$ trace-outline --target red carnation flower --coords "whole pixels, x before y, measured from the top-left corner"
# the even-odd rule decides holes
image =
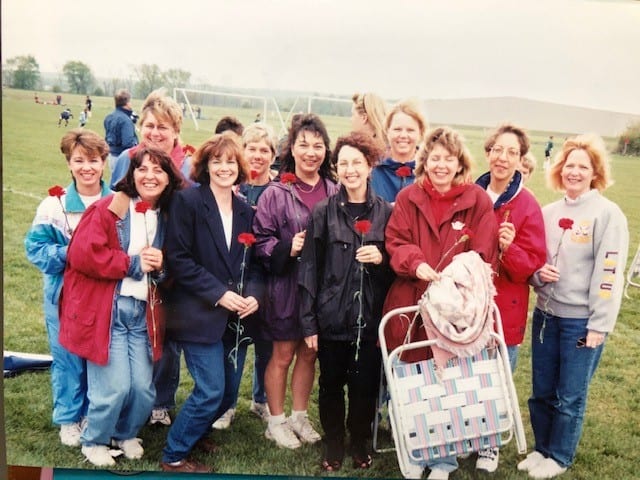
[[[397,169],[395,173],[398,177],[404,178],[409,177],[412,175],[412,171],[410,167],[406,166],[402,166]]]
[[[196,149],[192,146],[188,144],[187,144],[183,146],[183,150],[182,148],[184,154],[187,155],[195,153]]]
[[[465,227],[462,229],[462,233],[460,241],[463,241],[472,239],[474,235],[474,233],[469,227]]]
[[[568,218],[561,218],[558,223],[558,224],[563,230],[567,230],[572,228],[573,224],[574,223],[572,219]]]
[[[246,233],[246,232],[238,235],[238,242],[245,246],[245,248],[248,248],[252,246],[256,241],[256,237],[251,233]]]
[[[64,188],[58,185],[56,185],[48,189],[48,192],[49,196],[53,196],[59,198],[65,194],[66,192]]]
[[[259,175],[259,172],[256,170],[251,170],[250,172],[250,176],[251,180],[252,180],[256,179]]]
[[[148,210],[152,207],[151,206],[148,202],[144,201],[139,201],[135,206],[135,211],[139,213],[145,214],[147,210]]]
[[[356,221],[354,227],[356,231],[363,235],[367,234],[370,230],[372,225],[370,221],[368,220],[358,220],[360,221]]]
[[[285,184],[289,184],[290,185],[296,182],[297,178],[295,174],[294,173],[286,172],[287,173],[282,173],[280,177],[280,181]]]

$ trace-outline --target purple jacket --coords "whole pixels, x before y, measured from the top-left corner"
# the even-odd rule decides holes
[[[299,318],[298,275],[298,257],[289,257],[293,236],[298,232],[305,229],[311,213],[292,188],[279,182],[271,182],[259,199],[253,223],[253,230],[256,237],[255,252],[256,257],[264,266],[267,273],[267,281],[265,297],[263,304],[264,308],[265,334],[268,339],[277,340],[294,340],[303,338]],[[329,179],[323,179],[328,196],[334,195],[338,190],[338,186]]]

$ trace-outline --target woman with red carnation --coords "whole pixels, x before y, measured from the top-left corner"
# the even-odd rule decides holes
[[[273,340],[273,352],[265,373],[265,384],[270,415],[265,435],[280,447],[294,449],[301,446],[301,442],[312,443],[319,441],[320,437],[308,420],[307,407],[314,380],[316,352],[305,344],[299,317],[298,274],[299,259],[305,237],[307,221],[315,204],[337,192],[333,170],[330,160],[330,141],[325,125],[316,114],[304,114],[292,123],[283,156],[280,178],[270,184],[260,198],[253,226],[257,240],[255,253],[267,271],[267,294],[265,298],[263,327],[266,338]],[[284,412],[287,379],[290,366],[296,357],[291,379],[292,402],[292,416],[287,419]]]
[[[629,235],[626,217],[619,207],[600,193],[610,185],[609,158],[604,141],[596,135],[583,135],[567,139],[549,171],[548,182],[553,189],[564,192],[565,197],[542,208],[546,235],[546,263],[531,279],[538,296],[532,322],[532,394],[529,400],[530,417],[535,440],[535,449],[517,466],[534,478],[552,478],[563,473],[572,465],[581,435],[589,385],[599,363],[607,335],[613,330],[619,311],[625,282],[624,273],[628,251]]]
[[[398,191],[415,182],[416,154],[417,147],[424,137],[425,132],[428,127],[420,108],[415,101],[405,100],[393,106],[386,118],[385,127],[389,149],[389,157],[380,162],[373,170],[371,180],[371,185],[376,194],[391,203],[395,202]]]
[[[369,184],[371,170],[380,157],[380,149],[369,134],[353,132],[338,139],[332,157],[341,186],[337,194],[318,203],[315,207],[308,225],[301,259],[299,275],[300,293],[300,315],[306,346],[317,352],[320,366],[319,389],[319,407],[320,419],[324,432],[324,453],[321,466],[324,471],[336,471],[341,467],[344,454],[345,426],[344,386],[348,387],[348,414],[345,422],[350,434],[350,446],[354,468],[368,468],[371,464],[371,425],[374,419],[377,388],[379,384],[380,349],[377,345],[377,330],[381,316],[383,300],[393,277],[384,246],[384,230],[391,212],[391,205],[373,192]]]
[[[120,449],[128,459],[140,459],[144,452],[137,434],[151,412],[156,392],[152,380],[153,362],[158,360],[162,351],[163,332],[162,317],[157,310],[157,286],[164,278],[163,244],[167,209],[174,192],[183,187],[183,179],[172,163],[170,157],[160,150],[140,148],[132,158],[127,174],[116,186],[117,193],[97,201],[86,210],[69,244],[60,309],[60,342],[66,349],[87,360],[88,409],[86,426],[81,434],[82,452],[93,465],[108,467],[114,465],[111,446]]]
[[[259,198],[268,186],[272,178],[270,169],[275,159],[276,145],[275,137],[271,127],[262,123],[253,123],[245,128],[242,134],[243,152],[250,173],[247,179],[237,186],[237,194],[256,210]],[[263,420],[268,420],[269,414],[264,383],[264,377],[267,365],[271,357],[272,342],[264,338],[260,324],[256,326],[250,339],[241,346],[241,354],[243,358],[250,343],[254,343],[254,365],[252,399],[250,411]],[[235,417],[238,392],[236,391],[233,403],[230,407],[212,426],[216,429],[224,429],[229,428]],[[261,314],[260,309],[256,315]],[[257,323],[261,323],[258,319]]]
[[[73,181],[64,189],[58,186],[50,188],[49,196],[40,203],[31,227],[25,238],[25,247],[28,260],[42,271],[44,279],[44,313],[50,352],[52,356],[51,377],[53,404],[52,420],[54,424],[60,425],[60,438],[62,445],[80,446],[81,423],[86,414],[87,406],[86,361],[61,347],[59,339],[59,301],[70,238],[86,208],[99,199],[111,193],[102,178],[109,151],[108,146],[102,137],[92,131],[76,129],[64,134],[59,147],[65,158]]]
[[[244,336],[251,336],[248,330],[256,318],[249,318],[257,311],[261,294],[261,275],[247,250],[253,242],[247,235],[251,231],[253,209],[233,193],[234,187],[246,178],[247,170],[238,136],[230,131],[215,135],[203,143],[194,153],[191,179],[200,186],[179,191],[171,205],[166,244],[168,266],[174,283],[168,297],[167,334],[183,353],[194,387],[173,422],[164,447],[161,465],[165,472],[210,472],[211,468],[189,458],[194,447],[211,453],[216,447],[207,437],[213,422],[231,406],[236,397],[245,358],[239,351]]]
[[[472,160],[460,134],[447,127],[439,127],[428,133],[420,150],[416,170],[416,182],[400,192],[385,232],[386,248],[390,256],[390,263],[397,276],[387,294],[384,306],[384,313],[398,307],[417,305],[429,282],[439,278],[439,272],[448,265],[457,253],[474,250],[495,269],[498,253],[498,230],[491,201],[482,188],[472,182],[471,173]],[[397,316],[389,321],[385,333],[389,351],[403,343],[409,326],[403,317]],[[451,471],[458,467],[454,456],[429,464],[431,471],[429,479],[446,479]],[[421,361],[427,353],[423,350],[413,350],[402,358],[407,361]],[[417,326],[416,330],[411,332],[412,341],[424,339],[424,328]],[[412,462],[413,468],[412,477],[420,478],[425,465]]]

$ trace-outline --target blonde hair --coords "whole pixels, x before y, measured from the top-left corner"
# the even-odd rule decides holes
[[[242,137],[243,148],[245,148],[249,142],[259,142],[264,140],[271,150],[274,157],[276,153],[276,140],[273,129],[269,125],[262,123],[253,123],[246,127],[243,132]]]
[[[381,97],[374,93],[355,93],[352,97],[353,104],[355,109],[359,114],[367,116],[367,122],[370,126],[372,130],[372,134],[375,140],[382,147],[386,147],[387,142],[386,135],[385,122],[388,108],[386,103]]]
[[[590,133],[569,138],[565,141],[560,152],[555,157],[554,162],[549,171],[547,181],[549,187],[557,191],[564,191],[561,173],[569,155],[575,150],[582,150],[586,152],[590,159],[594,174],[589,188],[603,191],[613,183],[610,174],[610,157],[607,151],[606,146],[602,138],[596,134]]]
[[[385,131],[388,131],[394,116],[398,113],[403,113],[411,117],[418,123],[419,131],[419,136],[418,143],[420,143],[423,139],[428,126],[427,122],[416,99],[408,99],[401,101],[393,106],[387,115],[385,122]]]
[[[525,168],[529,170],[529,175],[533,174],[537,166],[537,161],[532,152],[528,152],[528,153],[521,157],[521,164],[522,168]]]
[[[464,138],[456,131],[447,126],[436,128],[428,132],[425,137],[424,141],[419,150],[416,161],[417,165],[415,170],[416,182],[420,187],[424,178],[427,174],[426,169],[426,161],[436,145],[441,146],[458,158],[461,170],[457,172],[452,181],[452,185],[468,184],[473,182],[471,171],[473,167],[473,160],[469,151],[464,143]]]
[[[145,122],[145,117],[150,113],[160,120],[167,121],[178,135],[180,133],[183,119],[181,106],[170,97],[165,94],[166,90],[161,88],[151,92],[145,99],[140,116],[141,124]]]

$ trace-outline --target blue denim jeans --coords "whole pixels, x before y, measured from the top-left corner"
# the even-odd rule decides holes
[[[153,381],[156,391],[156,396],[154,408],[160,408],[173,409],[176,405],[176,401],[175,397],[179,385],[180,371],[180,362],[181,350],[178,344],[172,340],[165,339],[162,356],[160,360],[154,364]]]
[[[507,350],[508,354],[510,367],[512,374],[514,373],[517,365],[518,356],[519,352],[520,345],[513,345],[511,346],[507,346]]]
[[[220,409],[225,388],[224,356],[222,340],[213,344],[205,344],[189,342],[178,342],[179,346],[183,351],[188,370],[194,382],[193,390],[180,410],[169,431],[163,453],[162,462],[176,462],[187,457],[199,439],[206,435],[210,429],[216,413]]]
[[[604,344],[596,348],[590,348],[578,345],[578,340],[585,337],[587,333],[587,318],[563,318],[544,313],[536,308],[533,315],[532,342],[532,395],[528,402],[532,427],[535,439],[535,449],[544,455],[552,458],[562,466],[568,467],[572,464],[581,434],[589,384],[599,362]],[[539,336],[544,323],[542,342]]]
[[[86,415],[88,406],[86,361],[78,356],[67,351],[59,342],[59,327],[58,304],[53,304],[45,301],[44,310],[50,352],[52,356],[51,375],[53,410],[52,418],[54,423],[60,425],[78,422]]]
[[[155,396],[155,391],[152,380],[152,357],[146,324],[146,302],[129,297],[117,296],[113,310],[108,364],[103,366],[87,361],[87,371],[89,406],[87,416],[88,424],[81,436],[82,445],[109,444],[111,439],[120,440],[135,438],[150,415]]]

